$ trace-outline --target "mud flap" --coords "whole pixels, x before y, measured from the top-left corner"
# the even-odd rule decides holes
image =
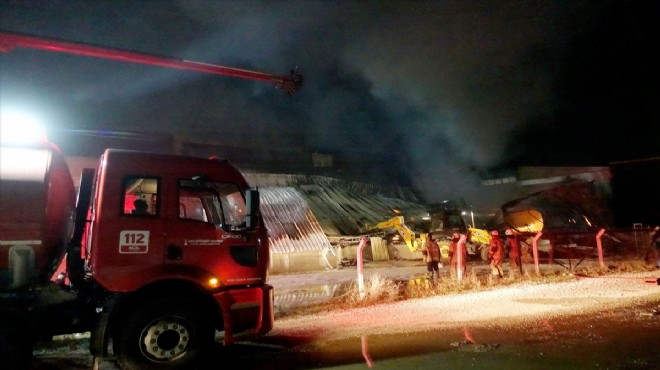
[[[105,312],[100,313],[97,318],[91,331],[89,344],[90,348],[90,353],[95,357],[106,357],[108,354],[107,347],[107,332],[109,317],[109,313]]]
[[[274,301],[273,288],[269,285],[252,288],[228,290],[214,296],[220,305],[222,311],[224,327],[224,345],[234,344],[238,339],[247,339],[265,334],[272,330],[274,319]]]

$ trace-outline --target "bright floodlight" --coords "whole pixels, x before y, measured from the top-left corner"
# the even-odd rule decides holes
[[[36,122],[33,118],[26,115],[10,112],[2,112],[0,115],[0,142],[10,144],[24,145],[31,144],[38,144],[48,142],[44,128]]]

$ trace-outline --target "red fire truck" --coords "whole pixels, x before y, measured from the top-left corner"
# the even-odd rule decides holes
[[[62,153],[49,142],[11,142],[10,123],[2,120],[0,157],[0,363],[11,368],[28,368],[35,341],[67,333],[90,332],[90,350],[96,361],[109,353],[111,342],[113,354],[123,369],[189,369],[214,342],[216,331],[224,333],[223,342],[227,344],[265,334],[273,327],[273,290],[267,283],[270,254],[267,233],[259,211],[259,193],[249,187],[241,173],[226,161],[112,149],[105,150],[96,167],[83,170],[77,190]],[[5,52],[19,46],[85,55],[269,81],[291,94],[301,85],[300,75],[281,77],[253,72],[16,34],[0,32],[0,49]]]

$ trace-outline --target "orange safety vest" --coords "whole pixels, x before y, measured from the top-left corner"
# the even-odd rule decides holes
[[[425,244],[424,250],[427,252],[424,257],[424,262],[429,263],[427,262],[440,261],[440,250],[438,244],[434,240],[430,241],[427,240]]]
[[[495,260],[502,260],[503,258],[503,249],[501,241],[497,238],[493,237],[490,244],[489,249],[489,255]]]
[[[505,245],[509,247],[509,256],[513,258],[521,257],[520,256],[520,250],[518,241],[516,236],[511,236],[510,238],[508,235],[506,240]]]

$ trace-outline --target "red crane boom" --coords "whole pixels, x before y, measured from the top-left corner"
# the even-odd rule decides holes
[[[302,75],[295,69],[290,72],[289,76],[276,75],[260,72],[192,61],[127,50],[110,48],[49,38],[38,37],[29,35],[0,31],[0,52],[7,53],[18,47],[42,50],[114,60],[156,66],[207,73],[274,83],[276,87],[283,90],[290,95],[294,94],[302,85]]]

